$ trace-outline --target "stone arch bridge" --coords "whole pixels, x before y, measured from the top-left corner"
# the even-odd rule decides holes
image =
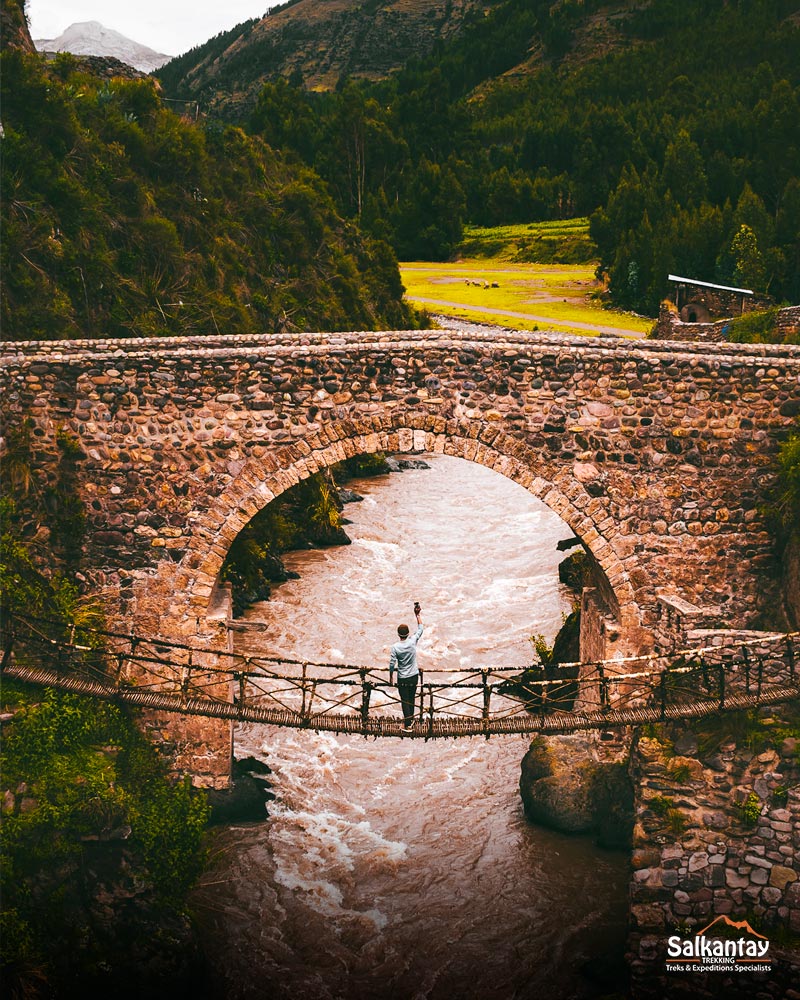
[[[781,603],[773,540],[761,508],[775,485],[777,449],[800,413],[800,355],[795,348],[759,345],[707,345],[570,338],[512,332],[413,331],[318,335],[0,344],[4,431],[29,426],[33,472],[40,483],[54,485],[68,462],[72,486],[86,513],[81,566],[92,590],[105,600],[112,626],[224,649],[231,635],[217,577],[231,542],[255,513],[301,479],[357,453],[442,452],[489,466],[538,497],[561,516],[592,557],[595,585],[583,594],[581,659],[610,659],[684,643],[688,631],[700,627],[752,628]],[[207,763],[197,763],[195,720],[169,724],[172,744],[186,749],[186,766],[210,784],[221,780],[219,746],[231,737],[203,734]]]

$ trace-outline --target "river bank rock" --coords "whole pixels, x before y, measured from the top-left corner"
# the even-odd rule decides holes
[[[570,554],[558,566],[559,581],[579,594],[587,583],[588,576],[590,572],[589,565],[589,557],[583,548]]]
[[[415,459],[397,458],[393,456],[387,456],[385,460],[386,472],[401,472],[414,469],[429,469],[430,465],[425,460],[419,459]]]
[[[363,496],[354,491],[344,487],[338,487],[338,494],[342,505],[363,501]]]
[[[576,663],[580,661],[580,625],[581,621],[580,610],[575,610],[567,616],[553,643],[550,664],[557,665],[571,663]],[[564,671],[559,671],[559,676],[571,676]],[[577,669],[574,674],[577,676]]]
[[[243,822],[259,822],[269,818],[267,803],[275,798],[266,775],[272,774],[268,765],[253,757],[248,757],[240,760],[235,760],[232,769],[232,783],[228,789],[207,789],[206,794],[211,810],[209,825],[224,825]]]
[[[593,833],[601,846],[623,848],[630,844],[633,825],[633,790],[627,773],[626,752],[616,744],[612,749],[593,735],[576,734],[567,736],[541,737],[534,740],[522,761],[520,781],[520,791],[526,815],[531,821],[564,833],[577,834]]]
[[[232,608],[234,617],[240,616],[255,603],[269,600],[273,584],[297,578],[297,573],[287,570],[282,556],[291,551],[333,547],[351,544],[351,539],[343,526],[352,522],[340,516],[344,505],[362,501],[363,496],[343,485],[355,477],[370,477],[413,469],[429,469],[430,465],[422,459],[408,459],[377,454],[357,456],[332,467],[331,479],[316,476],[318,495],[308,491],[309,481],[291,488],[275,501],[285,524],[271,521],[267,514],[271,505],[258,512],[231,548],[223,570],[224,576],[232,585]],[[339,519],[331,518],[325,508],[330,499],[340,514]],[[239,541],[248,531],[252,537],[245,544],[238,546]],[[314,511],[315,504],[321,509]]]

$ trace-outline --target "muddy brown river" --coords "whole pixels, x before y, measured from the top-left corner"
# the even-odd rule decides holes
[[[520,763],[529,742],[518,736],[435,741],[347,737],[248,725],[236,730],[236,756],[257,755],[274,770],[269,822],[226,827],[214,836],[213,862],[193,900],[222,997],[306,1000],[563,1000],[605,996],[620,987],[609,971],[624,949],[628,871],[626,855],[600,850],[587,838],[567,837],[533,826],[524,817],[518,790]],[[441,668],[523,665],[532,661],[531,634],[554,637],[573,596],[558,583],[556,542],[572,534],[559,518],[521,488],[488,470],[453,457],[425,456],[431,467],[351,483],[365,500],[345,507],[351,546],[292,554],[286,562],[302,576],[276,587],[271,600],[253,607],[246,617],[269,624],[267,632],[237,634],[238,649],[325,661],[374,665],[387,663],[397,624],[413,622],[412,601],[422,602],[425,633],[419,645],[420,665]]]

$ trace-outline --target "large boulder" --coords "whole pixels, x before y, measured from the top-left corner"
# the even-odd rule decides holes
[[[564,833],[593,833],[603,847],[625,847],[630,845],[633,826],[633,791],[627,771],[627,760],[599,751],[597,738],[590,735],[571,735],[535,739],[522,761],[520,783],[520,791],[526,815],[531,821]]]

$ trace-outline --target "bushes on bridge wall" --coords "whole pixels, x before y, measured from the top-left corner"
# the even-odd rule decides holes
[[[784,524],[788,527],[796,528],[800,521],[800,426],[782,445],[779,453],[780,473],[780,490],[779,507]]]
[[[777,505],[778,515],[781,521],[783,580],[784,600],[791,627],[800,627],[800,428],[782,444],[779,454],[779,493]]]
[[[776,322],[779,311],[778,306],[769,309],[748,313],[732,321],[728,339],[733,343],[784,343],[784,338],[776,329]]]

